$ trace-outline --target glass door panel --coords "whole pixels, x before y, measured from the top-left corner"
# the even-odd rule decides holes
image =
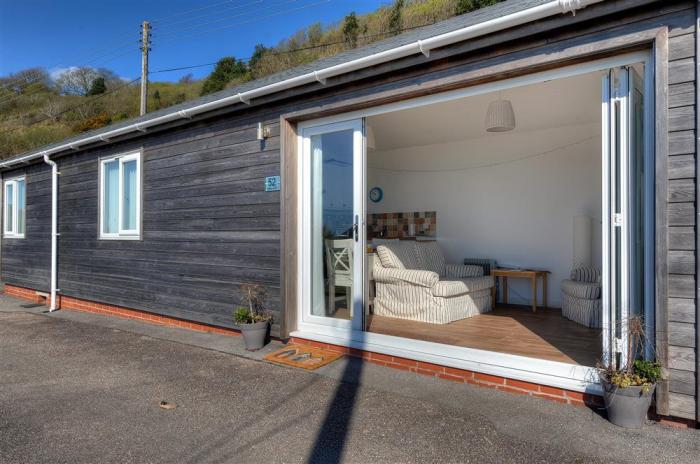
[[[301,208],[306,208],[304,238],[308,260],[304,274],[308,276],[305,287],[309,291],[304,302],[303,321],[343,327],[354,327],[353,319],[361,320],[363,260],[363,248],[362,228],[358,219],[362,217],[362,195],[363,145],[362,120],[314,127],[303,130],[303,159],[307,200]]]
[[[649,199],[650,182],[654,181],[650,171],[651,156],[646,135],[648,122],[644,108],[644,83],[638,72],[632,67],[610,69],[603,78],[603,233],[604,246],[602,279],[603,341],[604,360],[613,362],[621,366],[626,365],[629,353],[633,357],[645,356],[641,346],[632,346],[628,334],[628,323],[632,316],[641,316],[650,334],[654,318],[644,317],[653,314],[649,276],[652,271],[647,264],[651,251],[649,220],[654,216]]]

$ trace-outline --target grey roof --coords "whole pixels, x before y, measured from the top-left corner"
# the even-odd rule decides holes
[[[4,162],[34,153],[38,153],[68,143],[76,142],[84,138],[97,135],[136,123],[143,122],[181,110],[185,110],[190,108],[289,79],[317,70],[361,58],[445,33],[481,23],[486,21],[551,2],[553,0],[508,0],[500,3],[430,25],[414,29],[384,40],[378,41],[371,44],[344,52],[303,65],[258,79],[195,99],[112,124],[105,127],[87,132],[5,159]]]

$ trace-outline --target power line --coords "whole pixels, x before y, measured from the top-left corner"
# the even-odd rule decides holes
[[[274,56],[290,54],[316,49],[325,48],[330,46],[346,44],[345,40],[342,41],[328,42],[321,44],[282,51],[267,51],[266,53]],[[435,24],[435,22],[431,22],[399,29],[395,31],[382,32],[374,34],[364,35],[357,38],[363,40],[370,40],[379,37],[386,36]],[[216,65],[218,61],[216,62],[162,69],[148,72],[151,74],[164,73]],[[251,61],[252,57],[239,59],[245,62]]]
[[[73,105],[53,115],[44,117],[34,121],[25,126],[19,126],[6,130],[6,132],[12,132],[19,129],[33,126],[49,119],[53,119],[77,108],[84,106],[118,91],[133,84],[142,78],[138,77],[115,88],[99,95],[93,97],[76,105]]]
[[[94,48],[89,52],[82,55],[80,59],[75,61],[91,62],[92,61],[99,60],[104,57],[108,56],[116,51],[128,46],[132,46],[134,42],[133,38],[127,42],[121,42],[116,46]],[[2,84],[2,88],[8,88],[24,84],[28,85],[39,80],[44,76],[40,73],[32,77],[28,78],[24,77],[18,78]],[[61,63],[57,63],[45,69],[52,69],[61,66]],[[104,56],[100,56],[101,53]]]
[[[233,15],[226,16],[202,23],[187,26],[183,28],[179,28],[175,30],[166,30],[162,35],[168,36],[181,33],[189,30],[202,28],[209,25],[222,22],[230,19],[242,17],[248,15],[257,13],[260,11],[269,10],[287,4],[296,2],[300,0],[284,0],[284,1],[261,8],[257,11],[247,11]],[[255,20],[263,19],[258,16]]]
[[[151,23],[156,24],[160,22],[173,17],[180,16],[202,10],[222,5],[233,2],[233,0],[224,0],[226,1],[219,2],[214,4],[201,6],[199,7],[184,11],[171,14],[167,16],[151,20]]]
[[[162,24],[158,22],[154,22],[159,30],[164,29],[170,28],[176,24],[186,23],[201,18],[209,17],[214,14],[218,13],[218,11],[213,11],[200,15],[192,16],[185,19],[169,22]],[[229,8],[229,10],[236,10],[257,4],[261,3],[265,0],[256,0],[251,2],[239,5]],[[228,1],[223,3],[230,3],[231,0]]]
[[[218,31],[221,30],[239,26],[281,15],[298,11],[317,6],[323,4],[328,3],[333,0],[323,0],[315,2],[309,3],[298,7],[280,11],[265,16],[261,16],[248,20],[227,25],[216,28],[201,31],[170,38],[160,43],[167,43],[184,38],[196,36]],[[157,39],[156,42],[158,44]]]

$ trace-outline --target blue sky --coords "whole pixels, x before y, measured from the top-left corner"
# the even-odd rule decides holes
[[[272,45],[303,27],[319,20],[325,24],[339,21],[350,11],[361,13],[372,11],[389,0],[112,0],[0,0],[0,76],[38,65],[54,72],[68,67],[89,65],[109,68],[126,79],[140,76],[140,54],[138,47],[140,24],[143,19],[153,20],[153,43],[150,59],[150,69],[155,70],[213,62],[223,56],[249,57],[256,43]],[[212,67],[153,75],[151,80],[176,80],[191,71],[197,78],[208,74]]]

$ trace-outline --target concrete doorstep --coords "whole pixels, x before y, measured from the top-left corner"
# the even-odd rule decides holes
[[[95,314],[62,310],[48,313],[46,308],[0,295],[0,431],[0,462],[474,462],[696,462],[700,451],[700,430],[676,430],[650,422],[639,432],[614,427],[598,411],[451,382],[370,364],[356,358],[344,357],[313,372],[266,363],[261,358],[285,345],[275,340],[258,352],[247,352],[240,337],[163,326]],[[171,411],[158,407],[161,400],[176,406]]]

